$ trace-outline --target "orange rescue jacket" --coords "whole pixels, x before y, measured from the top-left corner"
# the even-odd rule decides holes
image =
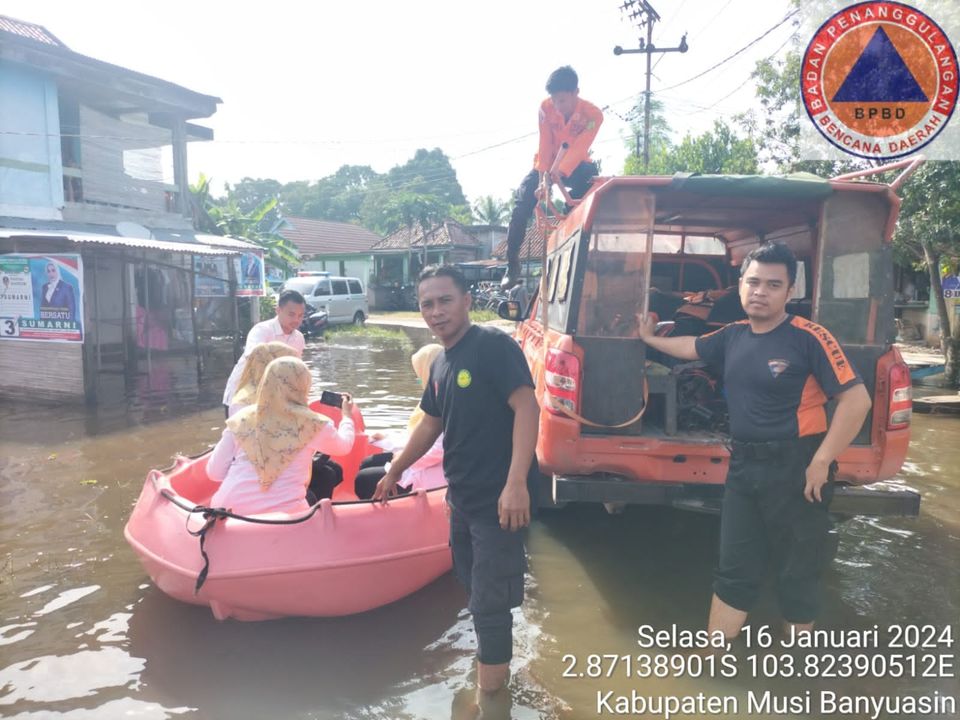
[[[551,99],[547,98],[540,106],[539,115],[539,129],[540,135],[539,150],[534,160],[534,168],[541,172],[549,171],[563,142],[568,143],[568,149],[559,166],[560,175],[569,176],[580,163],[589,160],[589,149],[603,121],[603,115],[600,109],[583,99],[578,99],[576,107],[568,122],[565,122],[563,116],[555,107]]]

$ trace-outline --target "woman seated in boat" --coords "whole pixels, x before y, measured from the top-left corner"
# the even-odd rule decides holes
[[[296,513],[308,510],[306,492],[315,451],[337,456],[347,454],[353,446],[355,432],[352,418],[354,405],[349,394],[345,393],[342,408],[343,416],[337,429],[329,419],[310,410],[307,403],[311,380],[310,370],[297,357],[279,357],[267,365],[257,393],[256,403],[242,409],[229,419],[221,437],[207,462],[207,473],[210,479],[222,483],[210,502],[213,507],[227,507],[239,515],[278,512]]]
[[[238,383],[238,388],[231,400],[228,411],[228,417],[232,417],[237,411],[256,402],[258,388],[267,366],[272,360],[281,357],[297,357],[296,351],[284,342],[272,341],[255,346],[250,352]]]
[[[355,479],[355,491],[359,499],[370,499],[380,478],[385,474],[394,453],[402,448],[413,429],[424,414],[418,403],[408,421],[407,432],[398,436],[388,435],[375,435],[371,444],[385,449],[387,451],[365,458]],[[447,482],[442,470],[443,450],[443,434],[441,433],[430,450],[402,474],[401,479],[397,485],[398,494],[406,494],[419,489],[428,489],[445,486]],[[440,344],[429,344],[419,349],[410,359],[420,385],[424,387],[429,380],[430,368],[435,358],[444,350]]]

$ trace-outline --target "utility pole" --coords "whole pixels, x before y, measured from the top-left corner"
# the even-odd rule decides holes
[[[649,165],[650,142],[652,54],[657,53],[679,52],[684,54],[688,49],[685,33],[682,37],[679,46],[675,48],[657,48],[652,41],[654,23],[661,19],[648,0],[624,0],[620,8],[630,20],[636,23],[638,30],[642,31],[646,27],[646,38],[640,37],[639,42],[639,47],[635,49],[625,49],[620,46],[614,48],[614,55],[641,53],[646,55],[646,73],[645,94],[643,166],[645,173]]]

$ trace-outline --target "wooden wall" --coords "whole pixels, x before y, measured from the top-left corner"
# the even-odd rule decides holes
[[[0,344],[0,397],[33,400],[52,400],[67,399],[80,401],[84,400],[83,347],[81,343],[33,342],[28,341],[5,341]]]

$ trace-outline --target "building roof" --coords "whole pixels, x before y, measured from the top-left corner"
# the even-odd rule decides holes
[[[311,256],[369,253],[374,245],[380,242],[382,237],[367,229],[350,223],[336,222],[293,216],[284,216],[284,225],[277,231],[281,236],[295,244],[304,258]]]
[[[143,111],[151,113],[151,121],[160,122],[170,114],[187,119],[212,116],[222,99],[200,93],[168,81],[92,58],[71,50],[45,27],[6,16],[0,16],[0,63],[9,62],[42,70],[60,84],[69,84],[72,90],[84,103],[107,112],[117,113]]]
[[[0,32],[9,33],[57,47],[66,48],[65,44],[44,27],[39,25],[22,21],[8,16],[0,15]]]
[[[123,237],[112,235],[76,232],[67,230],[55,231],[24,230],[0,228],[0,240],[62,240],[82,244],[91,243],[103,245],[127,247],[142,250],[153,250],[202,255],[237,255],[241,251],[222,247],[215,247],[195,242],[181,242]]]
[[[535,221],[528,226],[520,251],[520,258],[524,259],[528,257],[535,258],[539,258],[543,255],[545,238]],[[507,244],[505,239],[497,245],[493,253],[494,258],[505,258],[507,251]]]
[[[260,252],[261,248],[249,242],[230,237],[202,234],[189,230],[184,231],[159,228],[142,228],[149,237],[121,236],[118,226],[87,223],[75,223],[47,220],[39,220],[2,216],[0,220],[0,239],[62,239],[77,243],[92,243],[176,252],[233,255],[247,251]]]
[[[431,228],[427,233],[426,247],[436,248],[441,247],[477,247],[479,243],[478,239],[456,220],[448,219]],[[413,228],[403,227],[389,235],[372,248],[374,252],[405,250],[413,248],[423,248],[424,236],[422,227],[418,225]]]

